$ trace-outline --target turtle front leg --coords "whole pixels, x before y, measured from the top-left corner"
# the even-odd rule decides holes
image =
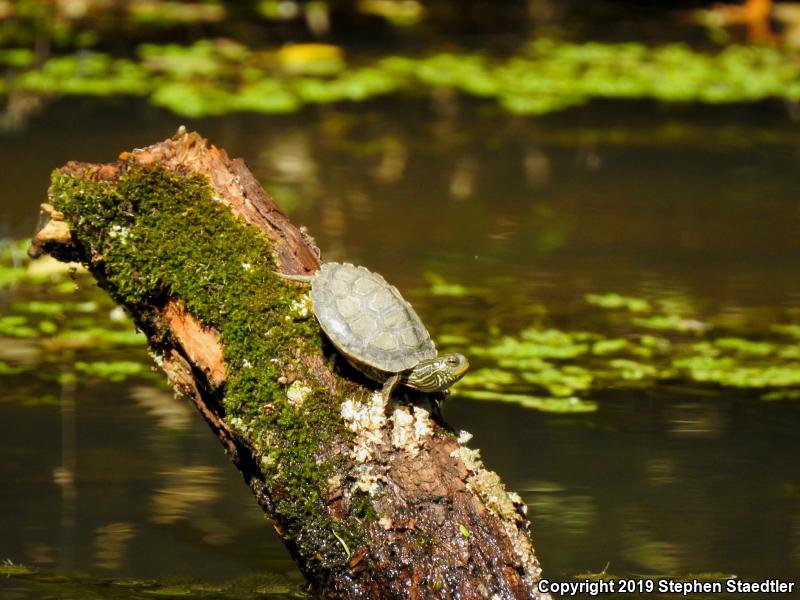
[[[387,379],[383,387],[382,394],[384,403],[388,404],[392,393],[394,389],[399,382],[401,377],[401,373],[396,373]]]

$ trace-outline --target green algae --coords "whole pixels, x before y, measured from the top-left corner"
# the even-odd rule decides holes
[[[136,61],[93,51],[54,56],[37,65],[27,48],[0,49],[0,59],[15,68],[6,88],[46,95],[144,95],[153,103],[182,116],[199,117],[238,112],[282,113],[296,111],[307,105],[362,101],[391,94],[418,94],[447,88],[469,96],[495,100],[500,107],[514,114],[537,115],[557,111],[596,99],[652,99],[662,102],[731,103],[776,98],[800,101],[800,66],[790,51],[767,47],[727,46],[716,52],[700,52],[678,44],[655,47],[640,44],[570,43],[541,38],[513,57],[498,57],[466,52],[438,53],[425,56],[378,56],[369,61],[349,62],[340,47],[321,44],[298,44],[275,48],[251,48],[227,39],[200,40],[190,45],[141,43]],[[644,310],[634,302],[633,310]]]
[[[226,16],[226,8],[220,3],[207,0],[203,2],[193,3],[160,0],[152,1],[144,2],[132,2],[129,7],[131,24],[152,26],[156,28],[169,28],[179,25],[210,23],[219,22]]]
[[[22,315],[8,315],[0,317],[0,336],[27,338],[33,338],[38,337],[39,331],[34,327],[30,326],[28,319]]]
[[[31,575],[36,573],[39,571],[24,565],[14,563],[9,560],[6,560],[0,563],[0,575],[7,577],[17,577]]]
[[[631,297],[613,293],[607,294],[588,294],[584,297],[587,303],[608,309],[625,309],[632,312],[647,312],[651,310],[651,306],[648,301],[640,298]]]
[[[759,391],[751,396],[771,401],[792,401],[800,397],[800,346],[797,342],[800,330],[796,324],[765,321],[767,314],[745,311],[735,322],[723,315],[700,315],[690,299],[673,295],[666,297],[634,297],[614,293],[585,295],[586,302],[597,310],[582,310],[577,323],[590,323],[593,329],[568,330],[557,327],[557,316],[545,308],[529,316],[503,302],[526,303],[524,297],[510,301],[505,295],[482,287],[479,294],[469,294],[475,304],[485,303],[490,315],[514,313],[513,325],[527,321],[533,324],[513,330],[490,316],[467,329],[457,323],[465,321],[462,315],[453,316],[452,299],[463,296],[458,284],[447,280],[444,295],[437,289],[446,279],[429,276],[428,302],[443,308],[434,328],[444,332],[434,337],[450,351],[463,352],[475,366],[453,389],[457,397],[514,403],[523,407],[552,412],[582,412],[602,406],[597,401],[611,389],[633,389],[690,384],[694,390],[710,387]],[[646,313],[658,306],[658,314]]]
[[[150,87],[148,74],[138,63],[125,59],[116,59],[104,54],[91,52],[72,56],[62,56],[50,58],[40,68],[23,71],[14,78],[13,85],[15,89],[43,94],[94,96],[107,96],[120,94],[131,95],[142,95],[147,93]]]
[[[606,337],[601,333],[563,331],[552,329],[526,328],[517,335],[491,335],[483,346],[454,343],[454,347],[477,359],[481,365],[456,386],[457,395],[480,400],[514,402],[524,407],[556,412],[583,411],[583,405],[557,402],[561,399],[588,399],[610,387],[619,388],[629,385],[658,385],[663,382],[688,381],[697,384],[746,389],[763,390],[761,397],[766,400],[793,400],[800,397],[800,353],[794,338],[788,343],[778,340],[756,340],[726,335],[717,337],[710,325],[701,329],[684,329],[666,329],[674,339],[630,332],[627,337]],[[772,326],[773,330],[784,332],[788,326]],[[633,318],[630,323],[637,324],[640,320]],[[608,329],[619,326],[610,322]]]
[[[26,371],[27,369],[23,367],[15,366],[9,364],[4,361],[0,361],[0,376],[4,376],[17,375]]]
[[[306,557],[319,557],[306,565],[307,570],[328,569],[345,564],[347,557],[343,545],[355,548],[362,543],[364,531],[357,518],[370,518],[369,503],[340,522],[328,517],[324,504],[328,480],[338,468],[335,460],[322,458],[322,449],[351,434],[342,426],[337,404],[322,390],[313,388],[299,407],[288,401],[285,385],[278,382],[284,368],[302,369],[295,356],[320,350],[321,335],[312,318],[292,318],[291,306],[304,291],[277,278],[268,240],[259,231],[235,218],[228,209],[213,200],[212,192],[203,176],[180,177],[160,168],[129,166],[116,184],[79,178],[55,171],[50,192],[51,203],[73,223],[74,234],[93,256],[103,256],[102,286],[121,304],[136,312],[138,325],[148,332],[158,351],[157,315],[152,313],[152,299],[167,297],[179,299],[200,322],[217,330],[222,338],[227,376],[223,402],[227,423],[253,446],[268,488],[284,490],[274,500],[274,515]],[[82,369],[90,373],[100,370],[96,365]]]
[[[12,377],[35,370],[37,380],[47,380],[54,363],[80,365],[76,370],[97,378],[118,381],[127,376],[153,376],[145,359],[140,361],[97,359],[104,353],[145,346],[146,339],[104,293],[90,282],[87,272],[75,273],[48,258],[31,261],[25,252],[29,242],[11,242],[7,240],[0,243],[0,272],[10,273],[7,283],[14,288],[12,298],[17,298],[6,307],[6,314],[0,316],[0,340],[4,348],[4,360],[0,361],[0,377]],[[44,394],[41,402],[32,394],[17,392],[10,397],[21,405],[58,404]]]
[[[213,600],[268,598],[278,600],[297,600],[313,597],[304,590],[305,585],[293,581],[279,573],[266,573],[246,576],[219,584],[212,584],[190,578],[140,579],[110,579],[74,573],[61,574],[16,563],[7,560],[0,563],[0,575],[13,584],[3,586],[14,594],[17,590],[25,597],[32,593],[39,597],[127,600],[133,598],[193,598]]]
[[[738,338],[730,338],[726,337],[713,340],[714,346],[721,350],[731,350],[741,354],[756,356],[767,356],[776,353],[778,347],[774,344],[769,342],[762,342]]]
[[[115,330],[107,327],[90,326],[83,328],[65,330],[52,337],[49,345],[56,347],[81,348],[108,348],[124,346],[145,346],[147,342],[146,338],[140,332],[131,329]]]
[[[639,317],[632,320],[633,324],[644,328],[663,331],[686,332],[698,332],[707,328],[706,324],[698,320],[684,317],[677,314],[667,314],[665,315],[656,315],[649,317]]]
[[[479,400],[511,403],[526,408],[555,413],[580,413],[593,412],[597,410],[597,403],[590,401],[582,400],[576,397],[562,398],[557,398],[542,396],[536,396],[520,393],[506,393],[476,390],[469,390],[463,391],[459,389],[458,394],[463,397]]]
[[[591,353],[594,355],[598,355],[602,356],[610,354],[616,354],[630,348],[631,344],[629,340],[622,338],[613,338],[611,339],[602,339],[595,342],[594,343],[591,348]]]
[[[620,377],[624,380],[628,380],[637,381],[645,379],[652,379],[660,375],[660,370],[655,366],[628,359],[620,359],[610,360],[609,366],[618,371]]]
[[[569,359],[585,354],[589,351],[588,335],[582,332],[569,333],[555,329],[542,330],[535,328],[528,328],[519,333],[519,337],[505,336],[489,347],[474,346],[469,349],[471,355],[502,358],[509,364],[515,360],[521,360],[547,358],[556,359]]]
[[[27,280],[28,271],[26,267],[27,261],[26,250],[30,242],[24,241],[0,240],[0,290],[4,290]]]
[[[122,360],[117,361],[102,361],[90,362],[76,361],[74,366],[76,371],[85,375],[102,379],[114,382],[119,382],[124,381],[132,377],[141,377],[152,374],[150,368],[146,365],[140,362]]]
[[[4,49],[0,49],[0,65],[4,65],[21,68],[31,66],[35,60],[35,53],[31,50],[27,48],[8,48]]]
[[[488,293],[487,289],[473,286],[467,286],[447,280],[439,274],[432,272],[425,273],[425,278],[429,285],[427,292],[435,296],[443,296],[456,298],[473,297],[485,297]]]

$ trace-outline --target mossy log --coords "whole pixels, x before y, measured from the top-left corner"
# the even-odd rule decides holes
[[[220,441],[312,585],[326,596],[348,598],[547,598],[536,589],[541,572],[530,539],[524,504],[516,494],[508,493],[496,474],[483,468],[476,451],[467,448],[439,418],[435,397],[403,391],[387,408],[378,389],[340,359],[319,331],[304,287],[278,278],[274,273],[313,274],[321,260],[312,239],[288,221],[241,160],[233,160],[198,135],[180,130],[174,137],[146,148],[122,153],[117,161],[106,165],[71,162],[54,172],[42,226],[33,241],[31,252],[83,263],[147,336],[151,352],[177,392],[191,399]]]

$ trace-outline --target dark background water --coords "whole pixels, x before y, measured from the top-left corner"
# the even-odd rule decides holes
[[[493,289],[514,298],[506,310],[522,326],[531,305],[544,305],[560,327],[581,326],[584,293],[608,291],[674,299],[694,305],[700,313],[767,312],[800,323],[800,129],[781,102],[722,108],[664,107],[647,103],[599,103],[544,118],[516,118],[480,103],[436,97],[311,110],[283,118],[240,115],[187,123],[234,156],[242,156],[296,222],[307,225],[328,260],[344,259],[369,266],[409,293],[434,334],[446,326],[441,302],[419,292],[430,272],[455,282]],[[454,396],[444,410],[454,427],[472,432],[487,464],[529,503],[537,552],[550,577],[590,571],[655,574],[712,572],[735,573],[744,579],[797,578],[800,568],[800,406],[795,402],[761,402],[755,394],[674,386],[628,390],[608,389],[594,395],[601,408],[592,415],[549,415],[502,404],[474,402]],[[97,384],[80,377],[75,385],[0,378],[0,558],[67,572],[87,571],[108,577],[190,575],[219,581],[266,569],[299,576],[248,491],[197,414],[162,385],[143,383]],[[138,102],[72,100],[55,103],[21,131],[0,133],[0,225],[4,236],[19,239],[31,235],[51,170],[69,160],[110,161],[121,151],[170,136],[182,121]],[[467,318],[480,323],[483,307],[467,303]],[[144,349],[113,353],[114,358],[143,357]],[[50,394],[52,405],[21,401]],[[21,299],[3,291],[2,307]]]

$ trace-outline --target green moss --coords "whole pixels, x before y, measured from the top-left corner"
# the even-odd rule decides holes
[[[314,319],[292,317],[291,306],[306,290],[277,278],[269,241],[257,229],[238,220],[226,207],[215,201],[204,176],[179,177],[161,168],[129,167],[121,176],[118,182],[90,181],[55,171],[50,194],[52,203],[72,222],[76,235],[91,256],[103,257],[89,267],[101,270],[100,284],[120,303],[134,310],[139,325],[154,339],[158,317],[151,308],[161,297],[180,298],[192,315],[221,334],[227,378],[223,402],[227,423],[252,446],[270,490],[284,490],[274,498],[275,516],[299,546],[304,557],[320,557],[306,568],[328,568],[346,563],[347,555],[339,538],[351,549],[363,543],[364,530],[353,515],[341,523],[328,517],[324,504],[328,480],[340,466],[325,455],[322,449],[351,434],[342,426],[337,402],[321,390],[313,388],[298,407],[288,401],[285,386],[278,381],[282,366],[303,372],[295,356],[318,351],[322,340]]]

